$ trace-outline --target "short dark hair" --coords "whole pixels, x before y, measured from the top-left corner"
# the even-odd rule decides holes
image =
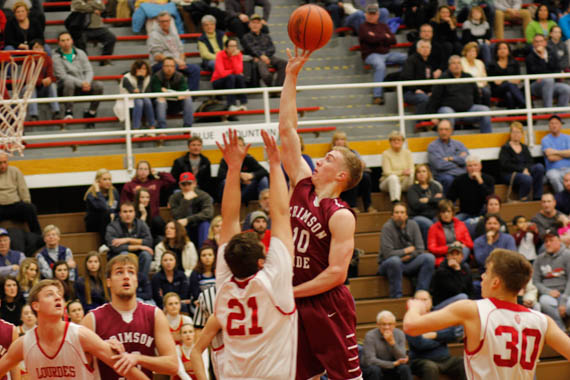
[[[499,224],[501,224],[501,220],[499,215],[494,213],[495,214],[489,214],[485,215],[484,220],[484,224],[486,224],[489,219],[494,218],[496,219]]]
[[[34,44],[40,44],[43,48],[45,44],[45,41],[41,38],[36,38],[32,40],[29,45],[30,48],[34,48],[32,47],[36,45]]]
[[[175,63],[176,65],[176,62],[174,58],[172,57],[165,57],[162,62],[164,66],[164,63],[167,61],[171,61]]]
[[[522,215],[518,215],[514,217],[512,221],[513,226],[517,226],[516,225],[521,218],[528,219],[524,216]]]
[[[496,44],[494,48],[494,57],[497,62],[498,58],[497,54],[500,46],[504,45],[507,47],[509,54],[509,55],[508,59],[511,60],[511,49],[509,44],[505,42],[500,42]]]
[[[188,145],[195,141],[198,141],[203,144],[203,141],[201,137],[196,135],[189,137],[187,144],[188,144]]]
[[[123,207],[127,206],[125,207],[133,207],[131,208],[135,209],[135,207],[133,203],[129,201],[124,201],[126,202],[121,203],[119,208],[119,212]]]
[[[505,289],[514,295],[518,294],[521,289],[526,286],[532,276],[533,268],[527,259],[519,253],[510,250],[498,248],[492,251],[490,255],[486,258],[485,264],[487,268],[492,262],[492,273],[499,277]]]
[[[555,114],[553,114],[553,115],[549,117],[548,121],[551,121],[552,119],[556,119],[562,123],[562,121],[561,117]]]
[[[150,75],[151,73],[149,64],[146,61],[142,60],[137,60],[131,65],[130,74],[134,76],[136,75],[136,71],[144,66],[147,70],[147,75]]]
[[[392,205],[392,215],[394,212],[396,207],[401,206],[405,208],[406,212],[408,212],[408,209],[406,204],[402,202],[398,201]]]
[[[71,35],[71,33],[67,31],[63,31],[59,33],[58,36],[57,41],[58,39],[58,43],[61,37],[62,36],[66,34],[70,35],[71,38],[74,38]]]
[[[236,235],[233,237],[225,248],[224,257],[230,269],[235,277],[240,278],[246,278],[258,272],[258,259],[265,259],[264,247],[262,245],[256,233],[252,232],[245,232]]]
[[[232,41],[234,41],[239,44],[237,39],[234,37],[229,37],[224,43],[224,47],[228,47],[229,43]]]
[[[453,202],[447,199],[443,199],[438,202],[438,207],[439,213],[441,213],[447,211],[451,209],[452,212],[454,212],[454,209]]]

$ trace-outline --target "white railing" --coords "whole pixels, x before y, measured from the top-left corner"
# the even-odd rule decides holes
[[[298,86],[298,91],[331,91],[343,89],[355,89],[379,87],[396,87],[398,114],[394,116],[387,116],[352,118],[333,119],[299,120],[298,126],[323,126],[377,122],[399,122],[399,130],[406,137],[405,121],[412,121],[442,118],[441,114],[427,114],[423,115],[405,114],[403,97],[404,87],[422,85],[440,85],[486,81],[522,80],[526,104],[526,108],[513,110],[503,109],[498,109],[482,112],[470,112],[445,114],[445,118],[512,115],[526,115],[529,140],[529,146],[533,147],[536,143],[534,139],[534,131],[533,114],[566,112],[570,111],[570,107],[532,108],[532,98],[530,88],[530,80],[547,78],[566,79],[570,78],[570,73],[527,75],[477,78],[440,79],[436,80],[401,81],[378,83],[359,83],[323,85]],[[208,131],[212,139],[205,141],[205,145],[213,145],[213,140],[217,140],[229,125],[239,131],[251,129],[269,129],[275,135],[279,123],[271,121],[269,98],[269,92],[281,92],[281,87],[233,90],[202,91],[188,92],[178,92],[171,96],[189,95],[194,96],[202,96],[236,94],[248,94],[261,93],[263,98],[264,112],[264,121],[256,123],[232,123],[227,126],[213,126],[185,128],[147,129],[132,130],[129,111],[125,113],[124,130],[92,132],[62,133],[41,134],[24,136],[24,141],[75,139],[89,137],[98,137],[125,136],[126,142],[127,169],[130,173],[133,168],[133,151],[132,140],[133,134],[146,133],[197,133]],[[125,102],[129,99],[168,97],[165,93],[150,93],[146,94],[125,94],[29,99],[29,103],[74,102],[124,100]],[[10,100],[2,100],[0,104],[10,104]],[[297,107],[308,105],[300,104],[298,99]],[[259,138],[251,142],[262,142]]]

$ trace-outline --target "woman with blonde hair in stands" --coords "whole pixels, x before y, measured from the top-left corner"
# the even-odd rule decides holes
[[[20,291],[24,299],[27,300],[29,293],[33,286],[39,282],[40,278],[40,274],[38,262],[35,258],[26,258],[21,262],[19,270],[17,277],[17,281],[20,287]]]
[[[105,274],[104,267],[98,252],[92,251],[87,254],[84,264],[84,269],[85,277],[79,277],[74,285],[77,298],[81,301],[83,308],[87,312],[102,305],[110,300],[108,289],[106,285]]]
[[[346,133],[342,132],[335,132],[332,138],[331,149],[338,146],[348,148],[359,158],[362,163],[364,170],[360,181],[357,186],[349,190],[343,192],[340,197],[346,202],[357,212],[359,211],[356,207],[357,199],[359,195],[362,197],[364,212],[376,212],[377,210],[371,206],[371,196],[372,186],[370,174],[370,169],[367,168],[359,153],[353,149],[350,149],[348,142]]]
[[[479,51],[479,45],[475,42],[469,42],[463,47],[461,61],[462,71],[470,75],[475,78],[480,77],[487,77],[487,73],[485,65],[483,61],[476,58]],[[491,91],[488,82],[482,81],[476,82],[481,98],[481,103],[488,106],[490,105]]]
[[[119,194],[117,190],[112,184],[112,179],[111,174],[107,169],[103,168],[96,171],[94,183],[89,187],[84,196],[84,200],[86,203],[86,210],[85,223],[87,232],[98,232],[103,240],[105,235],[107,225],[118,216],[119,208]]]
[[[524,130],[523,125],[519,122],[512,122],[510,126],[509,140],[500,148],[499,159],[500,175],[502,180],[506,183],[514,187],[518,187],[519,195],[519,199],[524,201],[541,199],[543,191],[543,180],[545,173],[545,169],[543,163],[535,163],[526,144],[522,143],[524,135]],[[531,190],[532,188],[532,199],[530,199]]]
[[[161,267],[161,259],[164,252],[168,251],[175,252],[177,259],[177,263],[178,269],[184,270],[185,275],[189,276],[196,265],[198,258],[197,250],[186,234],[186,230],[179,222],[172,220],[166,223],[164,231],[164,238],[160,243],[155,246],[154,257],[151,266],[151,271],[156,272],[160,271]]]
[[[407,191],[410,186],[412,186],[414,178],[414,166],[411,151],[403,147],[405,137],[398,131],[393,131],[387,136],[391,147],[382,153],[382,175],[380,179],[380,190],[389,193],[391,203],[400,202],[402,191]]]
[[[212,219],[208,233],[208,239],[204,241],[201,248],[207,245],[214,248],[214,252],[217,252],[219,247],[220,235],[222,224],[222,215],[217,215]]]

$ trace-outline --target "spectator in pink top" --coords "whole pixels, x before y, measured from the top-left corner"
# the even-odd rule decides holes
[[[245,88],[246,86],[243,74],[243,56],[238,47],[238,41],[234,38],[228,38],[225,42],[224,50],[219,51],[216,55],[215,68],[211,80],[214,89],[230,89]],[[229,111],[246,110],[247,98],[246,94],[231,94],[226,97]],[[240,105],[236,104],[239,98]]]
[[[150,163],[147,161],[139,161],[136,166],[136,173],[132,180],[124,185],[121,194],[120,200],[121,204],[126,201],[134,203],[136,191],[140,188],[146,188],[150,194],[150,209],[151,215],[159,215],[160,199],[160,193],[163,188],[168,189],[177,182],[170,173],[166,172],[157,173],[156,171],[152,169]]]

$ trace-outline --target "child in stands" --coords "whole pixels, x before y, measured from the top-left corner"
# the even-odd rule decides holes
[[[18,326],[18,335],[22,336],[28,331],[34,328],[37,324],[37,318],[30,305],[25,305],[22,309],[21,316],[22,325]],[[20,362],[20,370],[21,380],[26,380],[30,378],[26,369],[24,361]]]
[[[71,280],[75,280],[76,276],[75,270],[76,264],[73,258],[73,254],[70,249],[59,244],[61,237],[60,229],[56,226],[51,224],[44,228],[43,235],[45,246],[36,256],[38,261],[40,272],[42,277],[48,279],[53,278],[53,269],[56,261],[63,261],[67,262],[68,266],[71,270],[70,277]]]
[[[82,303],[79,299],[75,299],[67,303],[66,309],[68,317],[69,316],[70,321],[77,324],[80,324],[85,314],[82,304]]]
[[[63,296],[66,302],[75,298],[74,283],[70,278],[70,269],[68,263],[65,261],[58,261],[54,264],[53,271],[53,278],[59,281],[63,288]]]
[[[189,316],[181,314],[181,301],[180,297],[177,293],[173,292],[169,292],[163,297],[164,311],[169,324],[170,331],[176,344],[178,345],[182,343],[181,332],[182,326],[188,324],[192,325],[193,321]],[[188,354],[189,355],[189,349]]]
[[[513,224],[515,230],[513,234],[517,248],[517,251],[532,263],[537,258],[536,245],[539,241],[539,236],[537,226],[533,223],[528,222],[524,216],[520,215],[514,217],[512,224]]]

